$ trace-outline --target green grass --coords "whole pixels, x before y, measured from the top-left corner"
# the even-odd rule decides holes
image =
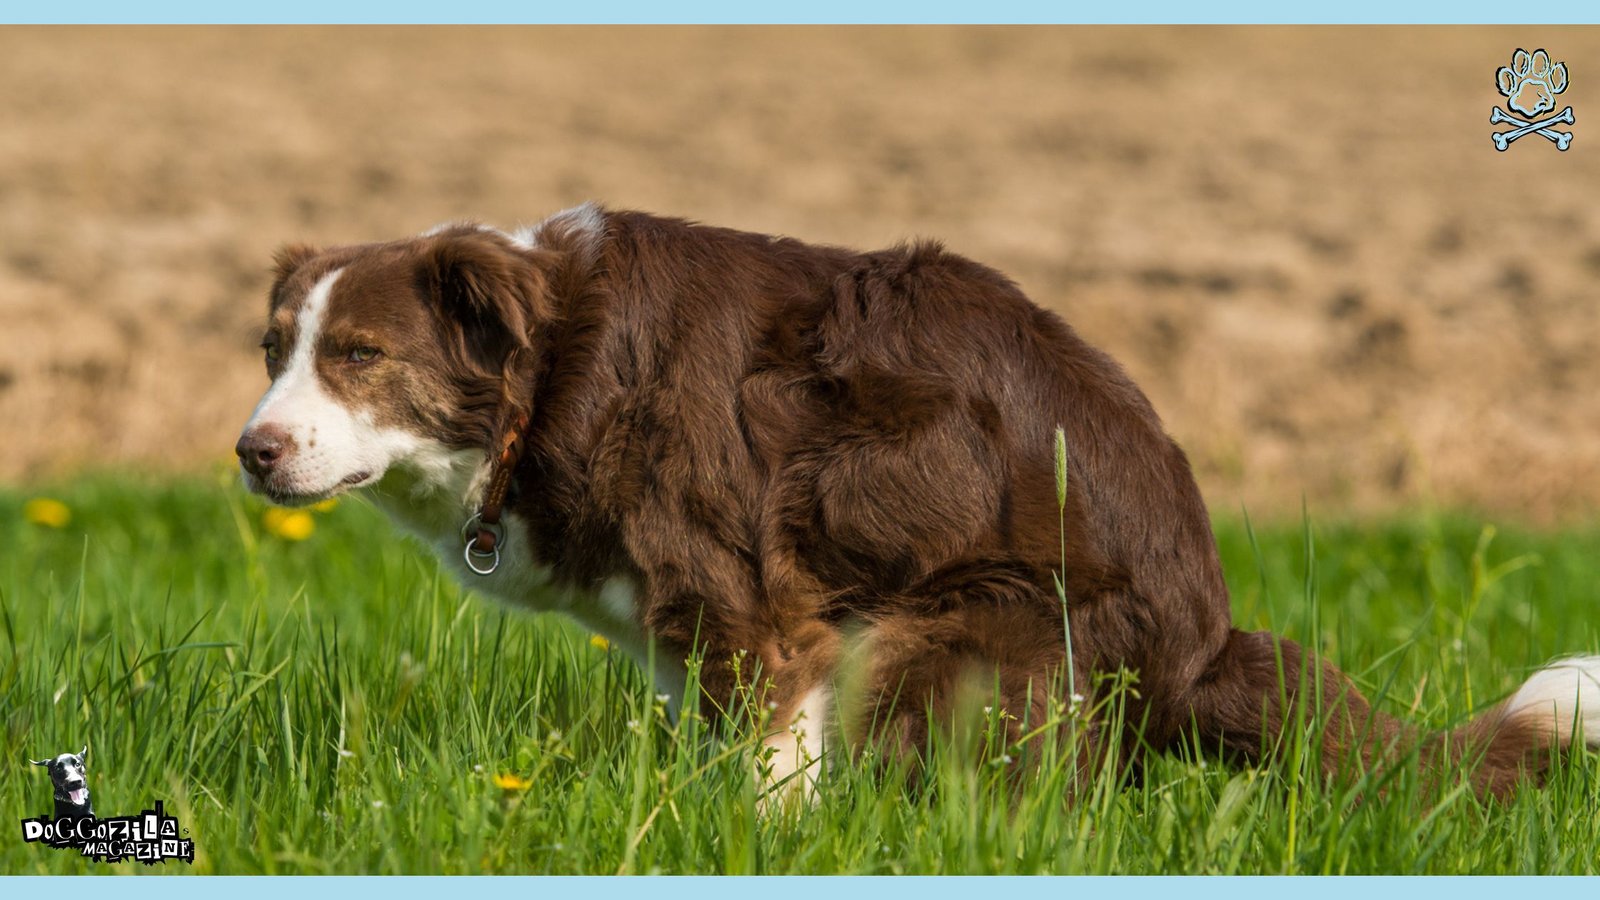
[[[1308,730],[1288,736],[1289,762],[1253,770],[1158,756],[1136,784],[1104,774],[1069,803],[1062,766],[1048,764],[1017,784],[1003,761],[937,747],[925,785],[913,791],[894,768],[846,762],[831,769],[815,806],[759,814],[748,738],[709,735],[695,716],[672,728],[634,665],[562,620],[506,612],[442,579],[424,550],[394,534],[375,511],[350,501],[316,517],[316,533],[297,543],[263,530],[261,506],[223,479],[162,483],[95,477],[49,491],[72,508],[72,522],[59,530],[26,523],[22,505],[33,493],[0,491],[0,749],[0,810],[13,822],[49,811],[47,777],[25,761],[89,744],[94,805],[103,814],[135,812],[160,798],[197,840],[196,873],[1600,873],[1594,824],[1600,804],[1600,762],[1579,756],[1545,790],[1524,792],[1507,805],[1483,804],[1453,783],[1425,790],[1410,770],[1331,784],[1305,766]],[[1316,643],[1391,711],[1434,726],[1453,723],[1510,690],[1528,670],[1556,655],[1599,649],[1600,531],[1490,532],[1474,519],[1424,517],[1382,524],[1255,527],[1225,517],[1217,527],[1239,623]],[[143,871],[141,865],[88,865],[71,853],[23,843],[18,829],[0,843],[0,873]],[[531,781],[525,792],[496,786],[500,772]]]

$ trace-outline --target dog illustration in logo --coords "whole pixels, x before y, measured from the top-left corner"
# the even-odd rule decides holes
[[[1515,51],[1511,66],[1503,66],[1497,71],[1496,80],[1500,94],[1507,98],[1507,107],[1531,119],[1540,114],[1554,109],[1557,95],[1565,91],[1568,84],[1568,73],[1564,62],[1553,62],[1545,49],[1537,49],[1531,54],[1520,48]],[[1573,109],[1569,106],[1560,113],[1542,120],[1530,121],[1515,117],[1496,107],[1491,112],[1491,124],[1507,123],[1518,127],[1510,131],[1493,133],[1492,137],[1498,150],[1505,151],[1512,142],[1529,133],[1537,133],[1556,144],[1559,151],[1566,151],[1570,145],[1573,133],[1559,131],[1548,126],[1562,123],[1575,124]]]
[[[47,760],[30,760],[34,765],[47,767],[53,783],[54,793],[54,818],[59,819],[69,817],[84,817],[93,816],[89,790],[87,786],[85,762],[87,745],[77,754],[64,753]]]

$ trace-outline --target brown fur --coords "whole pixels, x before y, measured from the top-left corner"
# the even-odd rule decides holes
[[[495,233],[464,226],[414,240],[313,254],[285,250],[274,288],[274,328],[294,327],[287,302],[336,265],[359,296],[328,324],[326,341],[360,342],[362,329],[380,328],[412,365],[388,383],[382,367],[326,373],[334,392],[373,405],[379,416],[465,447],[488,447],[518,412],[532,419],[509,510],[530,524],[532,553],[567,583],[589,587],[620,573],[637,583],[641,624],[670,653],[704,652],[707,704],[720,706],[734,692],[733,658],[758,665],[782,718],[838,668],[851,629],[865,630],[873,708],[854,712],[915,750],[927,735],[926,708],[947,709],[959,672],[994,669],[1008,710],[1040,720],[1053,699],[1043,692],[1064,666],[1061,612],[1051,581],[1063,551],[1053,475],[1053,431],[1064,426],[1070,451],[1064,570],[1079,692],[1090,694],[1094,672],[1136,671],[1139,695],[1129,712],[1146,746],[1162,750],[1188,734],[1246,760],[1258,759],[1320,678],[1328,770],[1353,748],[1369,761],[1417,741],[1438,762],[1483,753],[1474,781],[1485,794],[1505,795],[1525,771],[1538,772],[1545,735],[1493,713],[1449,738],[1423,739],[1371,707],[1332,665],[1311,666],[1295,643],[1231,628],[1228,598],[1206,512],[1185,457],[1127,374],[997,272],[926,242],[865,254],[629,212],[602,212],[603,236],[556,219],[528,250]]]

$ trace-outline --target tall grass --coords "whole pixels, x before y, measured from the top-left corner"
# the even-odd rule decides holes
[[[26,761],[89,744],[89,776],[97,812],[131,813],[161,799],[197,841],[196,873],[597,873],[1600,873],[1592,825],[1600,802],[1600,763],[1586,755],[1559,771],[1548,789],[1485,805],[1455,783],[1428,788],[1406,767],[1328,782],[1315,769],[1316,721],[1291,729],[1276,765],[1232,769],[1197,751],[1153,757],[1137,776],[1103,766],[1071,795],[1070,737],[1021,750],[1008,744],[992,703],[975,742],[936,740],[922,778],[883,758],[834,759],[814,803],[762,806],[754,730],[714,732],[695,714],[672,717],[633,664],[564,621],[505,611],[441,578],[425,551],[395,535],[376,512],[352,501],[315,516],[313,533],[298,542],[270,533],[261,507],[223,479],[152,483],[105,477],[58,487],[73,521],[59,529],[26,522],[23,492],[0,492],[0,810],[15,821],[50,811],[48,779]],[[1425,517],[1371,525],[1254,525],[1228,517],[1216,524],[1240,626],[1272,629],[1321,650],[1392,712],[1435,726],[1451,725],[1505,693],[1547,658],[1600,646],[1593,603],[1600,577],[1600,532],[1491,530],[1471,519]],[[21,841],[19,828],[0,842],[0,872],[144,871],[133,862],[111,867]],[[191,871],[175,862],[153,871]]]

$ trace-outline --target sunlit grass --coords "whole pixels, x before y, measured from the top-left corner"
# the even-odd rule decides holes
[[[442,579],[429,557],[359,502],[311,512],[288,528],[226,481],[100,478],[0,494],[0,734],[7,774],[0,781],[0,812],[17,819],[50,811],[48,779],[26,761],[88,744],[90,782],[97,811],[126,814],[163,799],[197,841],[196,872],[849,873],[1480,873],[1599,873],[1593,823],[1600,804],[1600,764],[1586,756],[1560,772],[1550,788],[1495,807],[1450,784],[1425,789],[1408,769],[1329,784],[1309,768],[1315,723],[1285,738],[1285,763],[1246,771],[1194,753],[1154,758],[1137,779],[1107,768],[1070,793],[1069,748],[1047,744],[1024,759],[990,734],[984,749],[941,742],[924,779],[877,758],[838,761],[825,775],[816,804],[761,807],[749,734],[716,734],[692,714],[676,723],[628,658],[562,620],[506,612]],[[1454,723],[1508,691],[1532,668],[1556,655],[1600,650],[1600,531],[1488,531],[1480,520],[1426,517],[1373,525],[1255,525],[1231,518],[1217,523],[1238,622],[1316,643],[1391,711],[1436,726]],[[0,842],[0,872],[144,871],[138,864],[96,865],[16,839]],[[36,496],[61,505],[41,515]]]

